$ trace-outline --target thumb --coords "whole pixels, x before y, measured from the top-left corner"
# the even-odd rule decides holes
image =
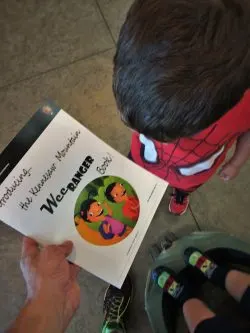
[[[226,181],[230,180],[230,178],[227,174],[225,168],[225,166],[223,166],[219,172],[219,176],[222,180]]]
[[[23,237],[22,247],[22,251],[21,258],[23,259],[28,257],[32,259],[36,257],[39,253],[39,250],[38,243],[34,240],[28,237]]]

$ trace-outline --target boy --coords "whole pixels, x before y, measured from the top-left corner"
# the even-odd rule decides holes
[[[119,183],[111,183],[106,189],[105,194],[106,198],[111,202],[116,203],[122,203],[124,204],[122,209],[123,213],[123,215],[133,221],[137,221],[139,216],[140,207],[138,198],[135,196],[129,196],[123,184]]]
[[[117,220],[112,217],[112,212],[110,208],[106,203],[102,205],[108,210],[108,214],[104,214],[104,209],[100,203],[93,199],[86,199],[81,205],[81,213],[80,211],[81,216],[86,222],[91,223],[100,223],[99,231],[101,235],[104,239],[112,239],[116,236],[122,237],[127,231],[128,227],[121,222]]]
[[[170,213],[181,215],[186,212],[189,202],[189,194],[210,179],[223,162],[229,149],[236,141],[236,148],[233,156],[221,169],[220,176],[225,182],[237,176],[242,166],[250,156],[250,77],[250,5],[248,0],[136,0],[130,10],[121,31],[114,60],[114,79],[113,88],[122,120],[135,131],[132,137],[131,158],[138,164],[169,182],[174,189],[169,205]]]

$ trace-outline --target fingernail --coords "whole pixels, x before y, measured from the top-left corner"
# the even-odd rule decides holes
[[[70,246],[68,245],[73,246],[73,242],[68,240],[63,243],[63,244],[68,246]]]

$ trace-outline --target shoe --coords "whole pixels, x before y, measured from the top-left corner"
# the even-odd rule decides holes
[[[124,323],[124,319],[126,319],[126,317],[131,299],[132,298],[133,288],[131,280],[128,275],[121,289],[119,289],[111,285],[107,289],[104,298],[104,305],[103,309],[104,317],[104,321],[102,327],[102,333],[106,333],[117,332],[125,333],[126,332]]]
[[[175,215],[179,215],[180,216],[186,213],[187,209],[189,205],[189,196],[187,193],[180,191],[176,189],[173,189],[173,193],[170,200],[169,207],[169,212]]]
[[[184,252],[184,260],[186,264],[187,265],[191,266],[195,269],[197,270],[213,283],[223,289],[226,289],[225,282],[226,284],[226,277],[230,270],[230,267],[222,266],[217,265],[214,261],[204,254],[199,249],[192,247],[188,247]]]
[[[191,256],[193,255],[196,255],[197,259],[202,256],[203,256],[203,253],[197,248],[193,247],[189,247],[185,249],[183,255],[184,261],[186,265],[186,266],[191,265],[191,266],[195,266],[195,261],[194,264],[191,260]]]
[[[214,262],[200,251],[200,250],[194,247],[190,247],[184,250],[184,260],[185,264],[193,267],[200,271],[206,278],[210,279],[214,272],[217,268],[218,267],[215,262]]]
[[[163,292],[167,293],[168,294],[176,301],[181,305],[182,305],[188,300],[192,298],[194,298],[194,294],[193,290],[192,285],[189,281],[183,280],[185,279],[180,280],[173,271],[166,267],[161,266],[157,268],[152,272],[151,277],[155,284],[163,290]]]

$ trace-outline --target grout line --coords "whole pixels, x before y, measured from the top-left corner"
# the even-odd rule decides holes
[[[100,55],[113,49],[114,49],[114,47],[110,47],[110,48],[91,54],[81,58],[76,59],[68,63],[66,63],[56,67],[54,67],[43,72],[35,73],[35,74],[13,82],[7,84],[2,86],[0,86],[0,89],[8,88],[8,87],[24,82],[34,78],[36,78],[45,74],[47,74],[56,70],[64,68],[81,61],[86,60],[92,57]]]
[[[95,2],[100,13],[105,24],[107,29],[108,29],[109,33],[114,44],[116,47],[116,43],[117,44],[115,39],[110,28],[108,23],[105,17],[98,1],[99,0],[95,0]]]
[[[189,209],[191,214],[193,218],[195,223],[198,230],[198,231],[202,231],[202,230],[199,225],[198,220],[196,218],[194,213],[193,212],[191,205],[189,205]]]

